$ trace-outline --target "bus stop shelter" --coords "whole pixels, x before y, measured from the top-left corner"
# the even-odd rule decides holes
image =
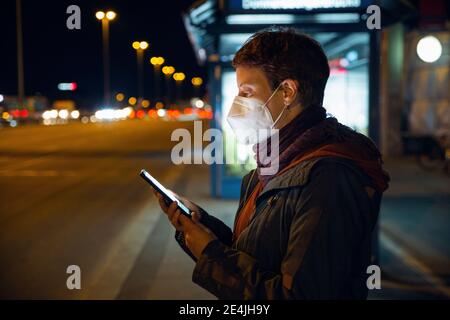
[[[383,26],[397,20],[402,8],[396,7],[398,1],[344,0],[331,0],[321,1],[299,0],[205,0],[195,3],[184,16],[187,31],[200,64],[206,64],[208,72],[208,89],[209,99],[214,111],[211,127],[220,129],[223,133],[224,141],[224,164],[211,164],[211,195],[215,197],[228,198],[238,198],[242,176],[256,165],[251,147],[237,144],[225,117],[237,92],[234,69],[231,64],[234,54],[251,34],[259,30],[273,26],[293,27],[312,36],[321,43],[328,57],[331,71],[325,94],[324,107],[341,122],[368,136],[378,143],[379,139],[379,126],[380,32],[376,29],[369,29],[367,23],[370,12],[367,8],[375,3],[383,16],[381,22]]]

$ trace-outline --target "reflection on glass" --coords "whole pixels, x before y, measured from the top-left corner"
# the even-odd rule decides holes
[[[368,135],[368,90],[369,86],[368,59],[369,36],[364,33],[352,33],[344,34],[336,32],[318,33],[311,35],[322,44],[329,59],[331,73],[325,90],[324,105],[328,113],[335,117],[342,123],[364,134]],[[238,144],[231,129],[226,120],[229,109],[237,92],[234,70],[230,68],[223,71],[221,88],[222,98],[222,117],[220,121],[224,135],[225,176],[241,176],[256,166],[252,147]],[[230,35],[225,34],[221,36],[220,50],[232,58],[232,54],[240,47],[247,38],[248,34]]]
[[[238,144],[234,136],[234,134],[226,119],[228,113],[234,98],[237,94],[236,77],[234,70],[225,70],[222,74],[222,118],[221,123],[224,136],[224,140],[225,172],[225,176],[241,176],[245,174],[256,167],[256,163],[254,159],[254,153],[252,150],[252,146]]]
[[[337,118],[342,123],[362,133],[367,135],[368,131],[368,80],[367,65],[352,70],[332,71],[325,90],[324,105],[328,113]]]

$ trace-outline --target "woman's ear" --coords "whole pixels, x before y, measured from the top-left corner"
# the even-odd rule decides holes
[[[290,106],[296,102],[296,100],[298,92],[298,87],[299,85],[297,80],[289,79],[284,80],[282,87],[283,89],[283,96],[284,104]]]

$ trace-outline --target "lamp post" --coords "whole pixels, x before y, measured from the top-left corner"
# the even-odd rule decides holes
[[[138,100],[139,104],[140,104],[143,98],[144,93],[143,82],[143,62],[144,52],[149,46],[148,42],[144,41],[134,41],[132,44],[133,49],[137,50],[136,51],[137,60],[138,82]]]
[[[170,82],[171,76],[175,72],[175,68],[172,66],[164,66],[162,69],[163,74],[165,75],[166,89],[166,105],[170,105],[171,101],[172,101],[171,97],[172,95]]]
[[[97,11],[95,15],[97,19],[102,22],[102,31],[103,53],[103,61],[104,83],[104,102],[105,106],[110,106],[110,74],[109,51],[109,22],[115,19],[116,15],[115,11],[107,11],[106,13],[102,11]]]
[[[203,82],[203,79],[200,77],[193,77],[191,80],[191,82],[194,87],[194,95],[198,97],[200,96],[200,94],[199,89]]]
[[[23,51],[23,43],[22,20],[21,0],[16,0],[16,26],[17,48],[17,65],[18,87],[18,102],[19,108],[23,108],[24,104],[25,95],[24,84],[24,74]]]
[[[154,79],[154,97],[155,103],[160,97],[160,81],[161,67],[164,62],[165,61],[163,57],[152,57],[149,62],[153,65]]]
[[[176,96],[177,100],[181,100],[182,98],[183,93],[182,90],[182,84],[185,79],[185,74],[182,72],[178,72],[173,74],[173,79],[175,80],[176,84]]]

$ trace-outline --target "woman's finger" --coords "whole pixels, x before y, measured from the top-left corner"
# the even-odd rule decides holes
[[[175,201],[171,203],[168,207],[168,209],[166,213],[167,213],[169,220],[172,220],[172,218],[176,211],[178,207],[176,202]]]
[[[197,223],[200,223],[201,218],[201,214],[199,212],[195,211],[193,212],[192,213],[192,220]]]
[[[160,206],[163,211],[167,214],[168,209],[169,209],[163,197],[158,193],[157,196],[158,201]]]
[[[184,227],[180,222],[180,215],[182,216],[181,212],[178,208],[173,216],[171,222],[173,226],[174,226],[177,231],[184,231]]]
[[[192,211],[199,211],[199,207],[193,202],[183,196],[181,196],[173,191],[169,189],[170,192],[174,194],[175,197],[179,200],[187,207]]]

